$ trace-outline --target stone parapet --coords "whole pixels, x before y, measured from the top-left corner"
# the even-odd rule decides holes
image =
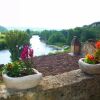
[[[44,77],[40,84],[36,87],[31,89],[17,91],[13,90],[7,90],[4,84],[0,85],[0,100],[100,100],[100,75],[89,75],[82,73],[80,69],[76,70],[75,70],[61,74],[60,74],[53,76],[48,76]]]

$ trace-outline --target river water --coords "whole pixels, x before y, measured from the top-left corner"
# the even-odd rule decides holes
[[[32,47],[34,51],[34,56],[37,56],[46,55],[51,52],[55,52],[57,50],[55,49],[52,47],[51,47],[45,43],[41,41],[39,36],[37,35],[35,35],[31,37],[33,38],[30,39],[31,48]],[[0,64],[6,64],[11,61],[10,58],[10,52],[7,50],[1,50],[0,53]]]

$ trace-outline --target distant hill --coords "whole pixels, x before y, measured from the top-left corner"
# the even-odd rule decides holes
[[[17,30],[26,31],[28,29],[32,31],[38,31],[40,32],[47,29],[44,28],[41,28],[29,27],[7,27],[8,30]]]
[[[4,27],[2,26],[1,26],[0,27],[0,32],[4,32],[8,30]]]
[[[100,27],[100,22],[95,22],[89,25],[91,27]]]

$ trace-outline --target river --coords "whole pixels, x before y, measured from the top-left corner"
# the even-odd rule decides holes
[[[31,37],[33,38],[30,39],[31,48],[32,47],[34,51],[34,56],[37,56],[46,55],[51,52],[55,52],[57,50],[52,47],[41,41],[39,36],[37,35],[35,35]],[[0,53],[0,64],[6,64],[11,61],[10,58],[10,52],[7,50],[1,50]]]

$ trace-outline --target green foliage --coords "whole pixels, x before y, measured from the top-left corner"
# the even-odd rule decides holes
[[[59,51],[59,50],[55,52],[50,52],[49,55],[52,55],[65,53],[69,53],[71,48],[69,47],[66,48],[65,47],[63,51]]]
[[[95,57],[96,63],[100,63],[100,49],[97,49],[94,55]]]
[[[59,32],[55,32],[55,34],[53,34],[49,37],[48,41],[49,45],[51,42],[51,44],[64,43],[66,42],[66,40],[64,36],[64,35]]]
[[[5,34],[0,34],[0,39],[4,39],[5,38]]]
[[[6,41],[4,39],[0,39],[0,50],[6,49],[7,48]]]
[[[91,64],[95,64],[95,62],[87,58],[86,58],[83,60],[87,63]]]
[[[63,51],[57,51],[55,52],[51,52],[47,55],[52,55],[61,54],[65,52]]]
[[[62,45],[67,44],[67,45],[71,45],[71,42],[74,36],[77,36],[80,42],[84,42],[88,40],[89,39],[99,40],[100,38],[100,23],[94,23],[90,25],[86,25],[82,27],[77,27],[73,29],[63,30],[59,31],[53,30],[45,30],[40,33],[40,35],[41,39],[42,39],[47,43],[53,45],[60,45],[58,44]]]
[[[20,77],[25,75],[29,75],[33,73],[33,72],[32,68],[28,66],[28,68],[26,64],[26,63],[21,60],[17,60],[19,61],[15,61],[11,63],[6,64],[4,67],[4,69],[3,69],[6,74],[11,77]]]
[[[0,78],[2,75],[2,71],[3,69],[0,65]]]
[[[58,45],[62,46],[62,45],[66,44],[66,37],[67,33],[66,30],[59,31],[53,30],[45,30],[41,32],[40,35],[41,39],[45,41],[47,43],[51,45]]]
[[[68,47],[64,49],[64,52],[68,52],[67,53],[71,51],[71,49],[72,48]]]
[[[60,33],[64,35],[65,38],[67,38],[68,31],[66,30],[61,30]]]
[[[87,29],[88,30],[83,30],[81,33],[81,41],[84,42],[90,39],[96,39],[96,33],[91,30]]]
[[[74,35],[73,36],[74,33],[72,29],[71,29],[69,30],[68,31],[67,38],[66,42],[67,40],[67,45],[70,45]]]
[[[40,35],[41,39],[45,41],[46,42],[48,42],[49,37],[51,36],[54,31],[51,31],[45,30],[43,31],[42,31]]]
[[[29,44],[29,39],[30,41],[31,36],[25,32],[21,31],[14,30],[16,31],[10,31],[6,33],[6,37],[5,38],[7,45],[8,48],[11,54],[11,57],[12,61],[18,60],[20,56],[20,53],[23,47],[23,45],[28,44]]]
[[[7,47],[5,39],[5,35],[4,34],[0,34],[0,50],[6,49]]]
[[[38,31],[33,31],[29,29],[27,29],[26,32],[27,33],[31,36],[34,35],[40,35],[40,32]]]

